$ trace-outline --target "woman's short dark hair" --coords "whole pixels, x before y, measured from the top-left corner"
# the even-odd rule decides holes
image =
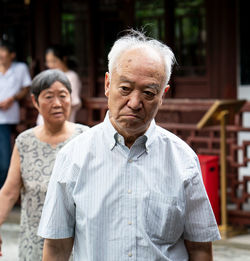
[[[40,73],[33,79],[30,90],[31,92],[34,96],[36,101],[38,102],[38,98],[40,94],[42,91],[51,87],[51,85],[57,81],[61,83],[66,87],[70,94],[72,92],[71,85],[66,75],[61,71],[57,69],[48,69],[50,70],[46,70]]]

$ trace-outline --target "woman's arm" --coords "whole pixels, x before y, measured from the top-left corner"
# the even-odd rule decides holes
[[[6,181],[0,191],[0,226],[5,221],[18,198],[20,194],[20,190],[22,186],[22,182],[20,168],[20,157],[16,146],[15,144],[13,151],[10,165]],[[1,250],[1,245],[2,241],[0,235],[0,256],[2,255]]]

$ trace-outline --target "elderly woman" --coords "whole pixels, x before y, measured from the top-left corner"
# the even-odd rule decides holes
[[[18,136],[16,140],[12,155],[10,167],[6,181],[0,192],[0,225],[5,221],[10,211],[21,193],[21,230],[19,248],[19,260],[34,261],[42,260],[43,239],[36,235],[48,184],[57,152],[67,143],[75,137],[87,129],[89,127],[67,121],[70,112],[71,104],[71,87],[68,79],[63,72],[56,70],[48,70],[41,73],[34,78],[31,87],[31,93],[32,102],[44,119],[44,124],[25,131]],[[0,237],[0,257],[1,255],[1,239]]]

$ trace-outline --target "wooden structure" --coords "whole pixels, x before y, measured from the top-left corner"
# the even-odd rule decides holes
[[[219,226],[222,238],[224,239],[230,236],[230,230],[228,225],[227,210],[227,173],[226,164],[227,166],[226,158],[227,154],[226,137],[226,124],[229,119],[233,119],[236,113],[238,113],[246,101],[244,100],[217,100],[211,107],[199,122],[197,125],[198,130],[208,126],[212,126],[220,124],[220,192],[221,198],[220,196],[221,216],[221,225]]]

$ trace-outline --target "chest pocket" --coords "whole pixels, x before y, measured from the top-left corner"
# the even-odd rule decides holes
[[[167,243],[173,243],[177,241],[181,236],[183,232],[184,224],[183,206],[182,202],[178,202],[178,200],[176,197],[168,198],[163,197],[161,194],[155,193],[151,193],[145,203],[147,204],[145,216],[145,222],[147,234],[154,243],[159,244],[164,242]]]

